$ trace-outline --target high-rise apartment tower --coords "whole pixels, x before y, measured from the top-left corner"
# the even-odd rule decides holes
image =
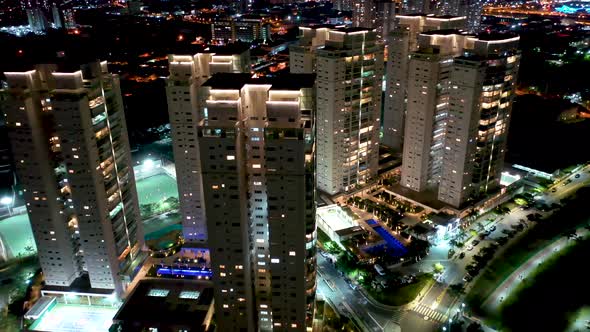
[[[418,49],[417,37],[421,32],[444,29],[459,29],[464,28],[466,23],[464,17],[439,16],[419,14],[413,15],[397,15],[396,20],[396,27],[390,34],[388,38],[388,58],[386,74],[386,89],[384,101],[383,130],[382,144],[401,152],[403,145],[405,118],[408,94],[408,81],[410,58],[410,54]]]
[[[6,79],[5,92],[8,96],[4,109],[7,116],[7,125],[18,176],[22,185],[27,209],[38,250],[46,285],[68,287],[79,277],[87,274],[92,288],[113,289],[122,294],[137,271],[136,267],[142,262],[143,231],[140,216],[123,106],[118,77],[108,72],[106,63],[86,58],[78,62],[63,51],[58,51],[58,59],[43,59],[40,65],[32,64],[4,74]]]
[[[301,27],[299,45],[291,48],[291,73],[304,73],[317,72],[317,146],[318,152],[317,175],[318,189],[331,194],[349,190],[366,182],[378,174],[378,158],[382,84],[384,61],[384,47],[378,40],[374,30],[362,28]]]
[[[314,134],[315,92],[314,75],[302,74],[290,74],[275,78],[254,78],[247,74],[216,74],[201,86],[199,94],[204,96],[207,112],[198,124],[198,140],[203,178],[204,206],[209,233],[212,268],[216,277],[214,283],[216,321],[220,331],[304,331],[311,326],[315,293],[315,143]]]
[[[212,49],[208,52],[204,52],[191,55],[169,55],[169,62],[170,75],[167,81],[167,96],[169,116],[173,141],[173,147],[183,228],[183,235],[186,242],[197,244],[205,244],[207,239],[207,229],[203,211],[199,149],[197,143],[197,129],[198,123],[205,115],[207,108],[199,106],[198,90],[202,83],[216,73],[248,73],[250,69],[249,49],[247,45],[243,46],[234,45]]]
[[[436,30],[422,33],[418,37],[418,50],[410,54],[408,67],[407,112],[405,124],[401,185],[418,192],[429,190],[438,191],[438,200],[455,207],[460,207],[470,200],[478,198],[498,187],[505,152],[507,131],[519,62],[518,38],[511,35],[483,34],[475,36],[459,30]]]

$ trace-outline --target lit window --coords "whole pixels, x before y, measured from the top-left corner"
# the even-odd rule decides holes
[[[242,270],[243,269],[243,265],[237,265],[236,264],[235,269],[239,270]]]
[[[296,256],[296,252],[294,251],[290,251],[289,254],[289,256]]]
[[[225,269],[225,265],[219,265],[220,270],[221,269]]]
[[[260,308],[264,308],[262,309],[267,308],[269,307],[265,304],[261,304],[260,307]]]
[[[259,186],[262,185],[262,182],[258,181],[255,181],[254,184],[255,186]]]
[[[256,239],[256,242],[259,243],[264,243],[265,242],[264,239]]]
[[[16,122],[15,125],[17,126],[21,126],[21,123],[20,122]]]
[[[212,185],[212,189],[216,190],[220,188],[219,187],[218,185]]]
[[[223,304],[223,308],[229,308],[229,305],[227,304]]]
[[[293,328],[297,328],[297,324],[296,323],[292,323],[294,324],[291,324],[292,329]]]
[[[273,258],[272,260],[271,258],[271,263],[278,263],[281,261],[277,258]]]
[[[220,274],[221,277],[225,277],[226,275],[226,273],[222,272]]]
[[[235,160],[235,156],[231,155],[229,155],[225,157],[227,158],[225,159],[230,160]]]
[[[259,164],[253,164],[252,167],[256,169],[262,168],[261,167],[261,165]]]

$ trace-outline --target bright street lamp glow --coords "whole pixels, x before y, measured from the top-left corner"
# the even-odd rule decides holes
[[[154,168],[155,164],[153,160],[151,159],[145,159],[143,162],[143,166],[144,170],[150,170]]]
[[[0,198],[0,204],[7,205],[8,205],[12,204],[13,200],[12,197],[9,197],[8,196]]]

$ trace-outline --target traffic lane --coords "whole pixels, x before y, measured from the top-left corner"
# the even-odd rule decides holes
[[[418,313],[414,311],[409,311],[405,315],[400,324],[402,332],[426,332],[437,331],[440,323],[429,319],[428,320],[424,319],[425,316]]]
[[[358,290],[353,290],[328,260],[320,255],[318,258],[318,267],[323,276],[319,278],[324,290],[322,294],[331,300],[334,305],[339,306],[339,310],[345,312],[355,314],[357,319],[361,320],[369,327],[373,330],[381,331],[383,326],[389,319],[390,312],[379,309],[370,304]],[[333,283],[333,289],[328,286],[328,283]]]

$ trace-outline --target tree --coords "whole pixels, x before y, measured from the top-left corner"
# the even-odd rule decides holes
[[[466,331],[469,332],[482,332],[484,331],[480,324],[476,322],[472,322],[469,326],[468,324]]]

